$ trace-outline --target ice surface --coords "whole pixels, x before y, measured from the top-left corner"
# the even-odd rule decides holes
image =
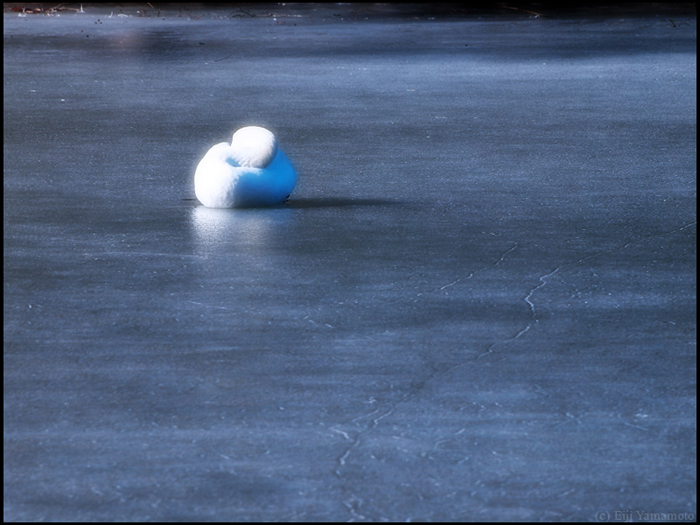
[[[242,7],[217,10],[85,7],[85,14],[61,11],[61,17],[6,12],[4,22],[4,167],[5,519],[11,521],[360,521],[600,520],[617,512],[695,513],[696,30],[694,10],[680,5],[535,14],[516,9],[474,12],[352,5]],[[213,143],[228,141],[235,126],[258,125],[272,130],[300,176],[290,204],[268,209],[223,210],[203,208],[194,198],[194,168]]]

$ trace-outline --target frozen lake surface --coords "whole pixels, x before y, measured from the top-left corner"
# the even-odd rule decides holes
[[[86,8],[83,14],[27,15],[4,9],[4,275],[5,520],[16,521],[331,521],[604,520],[623,521],[625,512],[696,513],[696,18],[692,6],[623,11],[591,10],[534,14],[519,10],[468,13],[361,5],[271,6],[217,11]],[[194,198],[193,171],[206,150],[246,124],[272,129],[300,176],[289,204],[269,209],[221,210],[204,209]]]

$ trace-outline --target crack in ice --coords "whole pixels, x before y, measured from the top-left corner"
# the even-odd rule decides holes
[[[508,254],[516,249],[518,245],[516,242],[509,250],[504,253],[494,265],[495,266],[496,266],[501,262],[503,261],[506,256]]]
[[[370,418],[378,413],[379,415],[371,419],[364,429],[357,433],[352,441],[338,458],[335,473],[338,478],[342,477],[341,469],[346,465],[347,461],[353,450],[359,446],[362,436],[376,428],[382,419],[386,418],[393,414],[397,407],[413,398],[417,396],[427,383],[440,376],[445,375],[455,368],[465,365],[463,362],[441,371],[433,366],[434,372],[428,377],[417,387],[413,387],[410,392],[392,404],[385,410],[377,409],[369,413],[350,420],[354,423],[364,419]],[[512,252],[519,246],[516,242],[493,263],[476,270],[468,275],[467,277],[461,278],[441,287],[437,291],[441,291],[471,277],[477,273],[496,266],[505,260],[506,256]],[[492,345],[487,353],[491,352],[493,347],[497,344],[504,344],[517,339],[530,329],[530,324],[510,339]],[[347,439],[349,439],[348,433],[338,430],[334,428],[330,430],[343,435]],[[354,510],[349,507],[351,512]]]
[[[533,320],[536,324],[538,321],[536,314],[536,309],[534,303],[530,299],[536,291],[545,286],[547,283],[546,279],[552,276],[559,271],[562,267],[560,266],[548,274],[543,276],[539,277],[540,284],[532,289],[530,291],[524,299],[524,300],[530,307],[532,314]]]
[[[420,386],[412,388],[410,392],[394,402],[386,410],[378,409],[353,419],[353,423],[371,418],[364,428],[357,433],[352,441],[338,458],[335,473],[338,478],[342,478],[341,470],[346,464],[353,450],[359,447],[363,436],[377,427],[382,419],[389,417],[402,404],[416,397],[424,388],[427,383],[447,374],[457,368],[464,366],[469,363],[462,362],[449,367],[442,371],[435,369],[434,373],[421,382]],[[550,278],[564,268],[569,268],[595,257],[623,249],[646,240],[679,232],[691,227],[697,223],[693,222],[673,231],[649,236],[629,242],[620,247],[595,253],[561,265],[538,278],[539,284],[529,290],[524,300],[531,312],[532,320],[514,336],[508,339],[492,343],[487,350],[477,357],[476,361],[489,354],[493,353],[497,346],[507,344],[517,340],[530,330],[539,321],[537,317],[537,309],[532,297],[548,283]],[[460,278],[433,291],[442,291],[472,277],[477,273],[499,265],[506,257],[518,247],[518,242],[506,250],[496,262],[472,272],[466,277]],[[343,502],[355,518],[368,519],[357,511],[357,507],[362,503],[355,495],[351,494],[351,498]],[[567,413],[565,420],[555,425],[555,427],[572,422],[578,423],[580,417]],[[347,440],[351,440],[348,433],[332,427],[332,431],[342,435]],[[628,425],[643,430],[648,430],[634,425]]]
[[[493,352],[493,348],[499,345],[503,345],[511,342],[517,339],[525,333],[531,328],[531,324],[528,324],[525,328],[520,331],[513,337],[509,339],[504,341],[500,341],[496,342],[489,346],[486,352],[479,355],[476,360],[478,361],[480,358]],[[461,366],[460,364],[456,366]]]
[[[446,285],[440,287],[438,291],[441,291],[458,283],[464,280],[467,280],[477,273],[485,270],[493,266],[497,266],[501,262],[503,261],[506,256],[517,248],[518,244],[516,242],[514,245],[501,255],[501,256],[496,262],[492,264],[476,270],[470,274],[466,277],[457,279],[453,282]],[[422,295],[421,293],[417,295]]]
[[[557,273],[560,269],[572,267],[583,262],[598,256],[611,253],[625,249],[629,246],[643,242],[647,240],[677,233],[697,224],[695,221],[672,231],[652,235],[628,242],[622,246],[608,250],[601,251],[562,265],[556,268],[549,273],[538,278],[541,283],[529,291],[524,300],[529,306],[531,310],[534,322],[538,322],[535,305],[531,300],[535,292],[543,287],[547,284],[547,279]]]

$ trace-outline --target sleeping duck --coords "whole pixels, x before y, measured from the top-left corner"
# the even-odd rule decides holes
[[[278,147],[277,140],[273,133],[263,127],[249,126],[240,129],[234,133],[231,144],[220,143],[212,147],[201,160],[196,170],[194,181],[196,197],[204,206],[212,208],[229,208],[267,206],[283,203],[288,199],[296,183],[297,175],[288,158]]]

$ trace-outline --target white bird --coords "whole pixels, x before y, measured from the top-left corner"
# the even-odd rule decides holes
[[[220,143],[212,147],[200,162],[196,170],[194,179],[195,193],[198,199],[204,206],[212,208],[223,208],[267,206],[283,203],[287,200],[296,183],[297,175],[288,158],[278,147],[277,140],[273,133],[263,127],[251,126],[242,128],[234,133],[231,144]]]

